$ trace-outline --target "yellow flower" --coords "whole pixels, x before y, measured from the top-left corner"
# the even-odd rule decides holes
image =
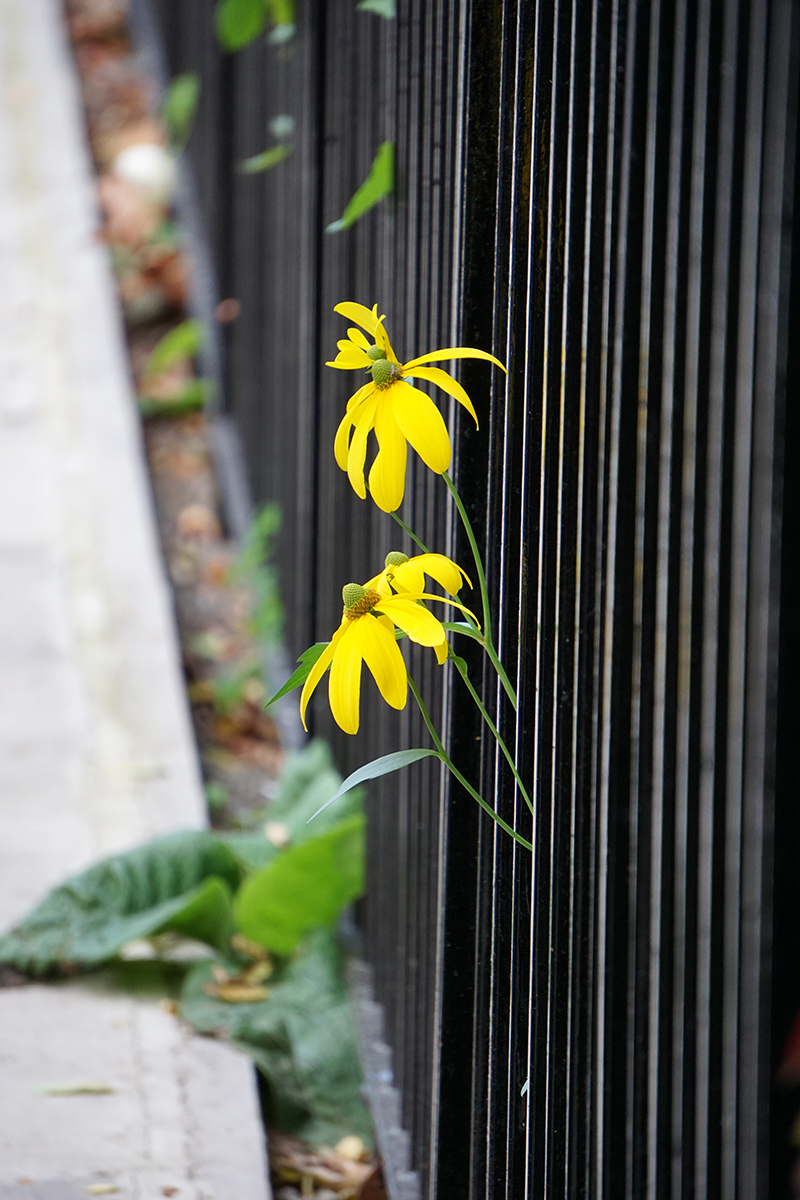
[[[401,552],[391,552],[386,556],[384,572],[366,584],[366,588],[373,588],[382,595],[391,595],[392,590],[402,595],[409,593],[424,593],[426,574],[434,579],[452,596],[458,595],[463,581],[472,586],[465,572],[454,562],[443,555],[427,553],[410,558]],[[440,665],[448,658],[448,645],[445,631],[442,629],[442,641],[434,647]]]
[[[362,661],[366,662],[384,699],[395,709],[404,709],[407,698],[407,669],[395,637],[395,627],[404,631],[413,642],[436,649],[445,642],[446,634],[439,620],[418,601],[427,599],[453,603],[424,593],[390,595],[387,584],[384,595],[376,588],[350,583],[343,588],[344,609],[341,623],[309,674],[301,693],[300,712],[304,727],[307,703],[326,670],[330,665],[329,698],[332,715],[344,732],[354,734],[358,731]]]
[[[407,381],[413,378],[433,383],[464,406],[478,425],[475,409],[463,387],[444,370],[425,364],[463,358],[475,358],[490,361],[505,370],[499,360],[484,351],[461,347],[433,351],[402,365],[396,357],[375,306],[371,310],[360,304],[347,302],[336,305],[334,310],[359,325],[374,338],[373,345],[358,328],[348,329],[348,340],[339,341],[337,359],[325,365],[345,370],[367,369],[372,378],[351,397],[335,438],[334,448],[337,464],[348,473],[352,487],[362,499],[366,496],[364,469],[368,433],[374,429],[378,444],[378,452],[369,474],[369,487],[374,500],[383,511],[392,512],[400,506],[404,493],[407,441],[431,470],[440,474],[449,468],[452,453],[450,440],[443,418],[430,398]]]

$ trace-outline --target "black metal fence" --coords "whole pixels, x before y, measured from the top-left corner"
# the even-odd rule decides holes
[[[339,620],[341,584],[369,577],[398,542],[392,521],[355,497],[332,459],[332,439],[348,393],[340,375],[323,368],[343,330],[332,306],[344,298],[381,306],[401,356],[456,343],[489,349],[511,365],[507,381],[481,363],[464,363],[460,374],[481,415],[481,431],[457,427],[457,477],[486,550],[501,652],[521,695],[518,720],[487,676],[482,688],[535,791],[533,822],[458,688],[416,663],[449,726],[454,757],[535,846],[532,857],[511,844],[468,798],[423,764],[373,790],[369,812],[370,876],[364,914],[365,950],[392,1055],[415,1176],[402,1175],[397,1138],[384,1148],[398,1194],[450,1198],[756,1198],[788,1196],[788,1109],[771,1095],[776,1056],[800,998],[797,714],[800,499],[791,469],[799,446],[798,241],[791,236],[798,181],[795,153],[800,6],[781,0],[402,0],[394,21],[357,9],[353,0],[298,0],[296,39],[222,56],[214,41],[212,0],[157,0],[170,71],[199,70],[204,92],[190,151],[220,294],[241,301],[241,318],[223,330],[223,404],[238,429],[256,496],[279,499],[285,516],[280,561],[292,653],[328,636]],[[397,193],[348,231],[326,236],[384,140],[396,142]],[[447,516],[443,486],[412,467],[404,517],[435,547],[469,559]],[[369,712],[363,737],[336,740],[344,768],[424,738],[413,716]],[[291,155],[265,175],[241,175],[236,164],[270,145],[269,120],[292,117]],[[318,704],[316,729],[335,735]]]

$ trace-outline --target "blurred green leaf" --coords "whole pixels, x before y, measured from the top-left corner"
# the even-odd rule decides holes
[[[152,376],[194,357],[205,343],[205,331],[202,323],[195,319],[188,319],[175,327],[162,337],[151,352],[144,369],[143,376]]]
[[[388,19],[394,19],[396,16],[396,5],[395,0],[360,0],[356,7],[360,10],[370,12]]]
[[[331,233],[346,229],[351,226],[382,199],[394,191],[394,143],[388,140],[379,147],[367,178],[352,197],[340,219],[328,225],[327,232]]]
[[[218,39],[225,51],[236,51],[250,43],[263,32],[271,6],[268,0],[219,0],[215,12],[215,20]]]
[[[213,395],[213,384],[208,379],[189,380],[179,394],[169,400],[165,400],[145,394],[139,398],[139,410],[142,417],[147,418],[155,416],[176,417],[204,408]]]
[[[289,955],[295,950],[306,933],[315,928],[332,926],[344,908],[364,892],[364,817],[359,815],[340,822],[323,835],[286,850],[265,867],[249,876],[242,885],[235,902],[235,919],[241,932],[278,954]]]
[[[33,911],[0,940],[0,960],[36,976],[69,964],[89,967],[110,959],[129,941],[171,930],[202,941],[226,952],[232,928],[231,896],[239,884],[242,870],[234,854],[208,831],[193,831],[165,836],[127,853],[103,860],[49,893]]]
[[[282,143],[259,154],[242,161],[239,166],[240,173],[253,174],[265,171],[277,165],[289,156],[292,152],[292,146]]]
[[[212,982],[211,964],[200,964],[188,974],[181,1001],[181,1016],[201,1033],[222,1035],[252,1057],[268,1083],[267,1115],[269,1122],[300,1137],[314,1146],[334,1145],[346,1134],[358,1134],[368,1146],[374,1145],[371,1123],[359,1091],[362,1084],[352,1011],[342,976],[342,953],[333,935],[321,930],[309,935],[292,961],[279,966],[268,982],[269,998],[258,1002],[231,1004],[204,994],[203,985]]]
[[[200,78],[195,72],[188,72],[176,76],[169,85],[162,107],[162,116],[166,129],[169,145],[175,153],[180,153],[188,141],[193,125],[200,93]]]

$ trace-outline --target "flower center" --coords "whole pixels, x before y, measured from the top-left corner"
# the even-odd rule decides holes
[[[401,552],[391,552],[386,555],[385,562],[386,567],[401,565],[409,561],[409,557]]]
[[[376,344],[369,347],[366,352],[369,359],[373,361],[381,360],[387,358],[384,350]]]
[[[381,596],[377,591],[369,590],[355,583],[351,583],[343,586],[342,593],[344,605],[344,614],[347,619],[354,620],[367,614],[381,601]]]
[[[373,380],[377,388],[383,389],[389,386],[401,377],[400,367],[396,364],[384,358],[375,360],[371,368],[371,372]]]

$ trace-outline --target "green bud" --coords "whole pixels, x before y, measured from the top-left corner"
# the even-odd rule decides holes
[[[399,373],[397,366],[393,363],[384,358],[374,362],[371,371],[374,382],[378,388],[384,388],[391,384],[395,379]]]
[[[385,562],[386,567],[401,565],[409,561],[409,557],[401,552],[391,552],[386,555]]]
[[[364,587],[355,583],[349,583],[343,587],[342,592],[343,603],[346,608],[351,608],[366,597],[368,591]]]
[[[379,360],[385,360],[386,356],[385,351],[377,345],[371,345],[366,352],[368,357],[369,358],[374,361]]]

